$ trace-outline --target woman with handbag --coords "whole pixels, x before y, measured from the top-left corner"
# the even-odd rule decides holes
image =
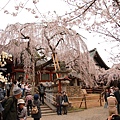
[[[41,112],[40,105],[39,95],[37,93],[36,95],[35,93],[34,98],[32,105],[34,107],[34,111],[33,114],[31,110],[32,118],[34,118],[34,120],[40,120],[41,116]],[[35,112],[35,107],[37,107],[37,111],[36,109],[37,112]]]
[[[65,91],[63,91],[62,101],[63,111],[65,113],[62,113],[67,115],[67,108],[69,103],[68,98],[68,97]]]

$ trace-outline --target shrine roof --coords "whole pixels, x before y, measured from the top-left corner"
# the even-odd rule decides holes
[[[90,57],[92,57],[96,63],[96,65],[100,66],[101,68],[105,68],[105,70],[109,69],[109,68],[105,63],[99,54],[96,48],[94,48],[94,49],[89,51],[90,55]]]

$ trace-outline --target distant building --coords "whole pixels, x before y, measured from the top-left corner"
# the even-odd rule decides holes
[[[94,48],[94,49],[89,51],[90,55],[93,59],[95,63],[96,67],[100,68],[104,68],[106,70],[110,69],[109,68],[102,59],[99,54],[96,48]]]

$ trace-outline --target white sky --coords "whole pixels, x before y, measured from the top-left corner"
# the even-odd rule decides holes
[[[20,2],[21,1],[24,3],[28,2],[27,3],[25,6],[25,7],[34,8],[36,7],[32,4],[32,2],[33,0],[0,0],[0,29],[5,29],[8,24],[13,24],[18,22],[21,23],[38,22],[39,22],[40,19],[44,17],[37,12],[36,14],[32,14],[26,10],[21,10],[21,9],[17,11],[18,10],[15,10],[14,6],[19,4]],[[108,62],[109,60],[109,53],[107,52],[105,52],[106,47],[106,43],[98,44],[100,39],[102,38],[96,37],[94,37],[89,33],[82,30],[78,30],[77,32],[84,36],[86,36],[86,40],[85,41],[87,45],[89,50],[95,49],[96,47],[101,57],[110,68],[112,65],[112,63]],[[69,8],[70,7],[61,0],[39,0],[39,4],[36,4],[39,9],[40,12],[45,14],[49,12],[47,11],[51,11],[51,12],[55,11],[58,13],[56,14],[63,15]],[[17,12],[19,13],[18,16],[14,17],[13,16],[9,14],[5,14],[4,11],[7,10],[11,13],[16,11]],[[36,15],[40,16],[40,18],[39,19],[34,17]],[[107,46],[107,51],[111,51],[110,50]],[[3,10],[2,8],[5,6],[5,7]],[[9,1],[9,3],[7,2]]]
[[[10,1],[6,6],[5,8],[1,10],[1,7],[2,9],[4,5],[5,7],[5,5],[9,0],[0,0],[0,16],[3,16],[1,17],[0,18],[0,22],[5,24],[0,24],[0,29],[3,28],[3,29],[5,28],[7,24],[13,24],[17,22],[23,23],[34,22],[38,22],[40,18],[41,20],[43,16],[42,17],[39,13],[33,14],[32,14],[26,10],[25,9],[16,11],[14,7],[15,5],[19,5],[20,1],[24,3],[26,3],[25,1],[29,1],[27,3],[25,6],[25,8],[35,8],[34,4],[32,4],[32,1],[34,0],[11,0]],[[50,11],[52,12],[56,10],[59,15],[63,15],[64,14],[67,9],[68,11],[68,5],[66,4],[61,0],[39,0],[39,3],[35,5],[39,8],[40,13],[46,14]],[[15,11],[19,13],[18,16],[14,17],[13,16],[9,14],[5,14],[4,11],[4,10],[8,10],[8,12],[13,13],[11,12],[15,12]],[[33,16],[38,15],[41,17],[38,19]]]

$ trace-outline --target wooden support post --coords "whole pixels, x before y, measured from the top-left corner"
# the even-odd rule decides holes
[[[87,109],[86,97],[84,94],[85,105],[85,109]]]
[[[102,106],[102,97],[100,93],[100,99],[99,97],[100,102],[100,106]]]
[[[60,70],[59,62],[58,61],[57,54],[55,53],[53,53],[52,56],[55,69],[55,71]],[[58,91],[61,92],[61,80],[59,80],[58,87]],[[56,77],[59,78],[59,74],[57,73],[56,72]]]
[[[79,108],[81,108],[83,101],[85,104],[85,109],[87,109],[86,97],[85,94],[84,94],[81,102]]]
[[[82,100],[79,107],[80,109],[84,100],[84,98],[82,98]]]
[[[57,70],[56,57],[55,59],[56,55],[54,54],[52,54],[53,61],[54,65],[55,71]],[[56,75],[57,79],[59,77],[57,72]]]

